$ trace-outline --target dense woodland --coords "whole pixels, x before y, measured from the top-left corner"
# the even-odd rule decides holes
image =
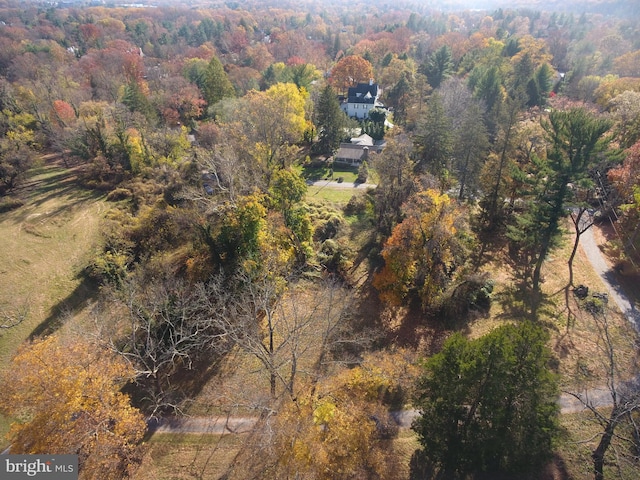
[[[8,435],[13,453],[79,453],[82,478],[134,478],[148,448],[143,442],[146,419],[185,414],[206,385],[222,385],[221,365],[239,352],[253,362],[254,387],[262,392],[241,404],[221,393],[218,413],[258,417],[257,428],[219,478],[391,479],[417,478],[541,478],[561,441],[558,360],[549,339],[553,332],[544,267],[567,231],[575,231],[567,293],[573,286],[573,261],[581,234],[595,222],[613,222],[617,236],[611,243],[620,269],[631,275],[640,259],[640,30],[633,7],[620,16],[604,15],[599,1],[590,12],[552,11],[539,4],[490,10],[439,9],[407,2],[237,2],[191,6],[167,4],[146,8],[30,3],[0,0],[0,212],[18,211],[24,205],[23,186],[31,171],[52,154],[77,173],[80,187],[100,193],[108,203],[101,247],[83,271],[84,281],[96,291],[91,334],[70,340],[51,330],[22,344],[5,374],[0,409],[14,423]],[[613,389],[613,407],[591,411],[602,428],[594,435],[589,478],[639,474],[638,400],[634,394]],[[381,86],[383,105],[362,122],[345,117],[338,100],[350,86],[373,79]],[[332,154],[356,132],[387,142],[353,173],[331,164]],[[349,176],[369,185],[343,203],[314,199],[307,194],[311,181]],[[499,283],[508,283],[512,307],[497,327],[479,337],[466,336],[469,321],[489,317]],[[398,448],[399,429],[391,414],[405,409],[420,411],[412,427],[416,447],[409,453]],[[594,334],[610,339],[602,299],[587,297],[582,304],[600,328]],[[615,352],[607,342],[609,372],[615,371]],[[620,12],[628,2],[613,2],[610,12]],[[496,257],[509,278],[496,274]],[[600,382],[615,387],[612,374]],[[403,324],[393,331],[390,317]]]

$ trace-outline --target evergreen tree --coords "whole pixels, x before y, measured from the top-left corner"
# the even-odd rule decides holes
[[[524,323],[517,325],[505,325],[476,340],[468,340],[457,332],[445,342],[442,351],[423,363],[424,374],[419,381],[417,403],[422,415],[415,420],[412,428],[417,432],[422,449],[416,452],[412,461],[413,474],[435,467],[439,472],[438,478],[465,478],[468,474],[485,472],[494,473],[499,472],[520,473],[533,471],[547,460],[552,451],[552,441],[557,432],[558,406],[556,402],[557,389],[555,377],[547,370],[551,355],[546,345],[548,337],[543,329],[530,323]]]
[[[135,79],[131,79],[125,87],[121,102],[128,107],[130,111],[134,112],[134,111],[142,113],[149,121],[153,115],[153,109],[147,97],[146,97],[139,84]]]
[[[459,184],[459,198],[463,199],[467,193],[476,193],[480,171],[489,147],[488,134],[482,116],[482,109],[477,101],[471,103],[468,108],[464,113],[459,131],[457,133],[454,150],[454,166]]]
[[[235,91],[225,71],[221,62],[214,56],[209,63],[205,72],[205,77],[203,81],[202,89],[203,96],[210,107],[224,98],[235,97]]]
[[[427,112],[418,124],[415,137],[415,143],[417,159],[416,164],[416,170],[420,172],[427,172],[431,173],[440,179],[442,189],[447,190],[446,180],[451,168],[451,160],[453,149],[453,139],[451,121],[446,115],[440,94],[436,92],[430,98],[427,105]]]
[[[393,108],[393,123],[400,125],[405,125],[407,121],[407,113],[409,106],[415,101],[415,97],[411,94],[414,92],[413,81],[407,73],[405,72],[400,79],[386,94],[387,103],[390,108]]]
[[[439,87],[443,80],[447,78],[450,75],[453,68],[453,64],[451,50],[446,44],[432,54],[429,58],[427,62],[423,67],[423,72],[426,76],[430,85],[435,89]]]
[[[565,204],[573,194],[569,184],[580,183],[588,173],[589,168],[598,158],[598,153],[603,151],[611,140],[604,136],[612,124],[607,120],[599,118],[581,108],[574,108],[567,111],[554,111],[550,113],[548,121],[543,123],[549,142],[546,159],[540,158],[534,159],[532,177],[535,181],[528,209],[516,218],[516,223],[510,230],[508,235],[520,250],[530,250],[531,263],[534,267],[531,276],[532,287],[534,294],[532,298],[532,312],[534,316],[539,302],[539,292],[541,268],[545,258],[553,247],[560,232],[560,220],[567,214]]]
[[[550,66],[546,63],[544,63],[537,69],[534,75],[534,79],[538,88],[539,97],[537,105],[544,106],[547,98],[553,86],[553,73]]]
[[[322,91],[316,106],[316,125],[318,132],[318,141],[316,145],[316,150],[320,153],[331,155],[335,152],[344,136],[344,129],[346,125],[346,114],[342,111],[334,89],[328,84]]]

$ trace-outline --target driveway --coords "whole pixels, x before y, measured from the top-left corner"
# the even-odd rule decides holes
[[[580,244],[592,266],[603,282],[607,289],[609,299],[613,300],[620,310],[634,327],[640,333],[640,312],[622,290],[615,277],[615,273],[606,262],[602,253],[595,240],[592,227],[581,235]]]
[[[308,185],[313,186],[317,186],[321,188],[327,187],[332,188],[338,188],[342,189],[355,188],[365,190],[368,188],[374,188],[378,185],[367,183],[345,182],[339,182],[327,180],[308,181]]]

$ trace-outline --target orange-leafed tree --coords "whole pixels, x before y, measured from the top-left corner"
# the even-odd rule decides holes
[[[359,83],[364,83],[373,78],[373,68],[370,62],[360,56],[352,55],[343,58],[337,63],[331,71],[330,82],[335,89],[339,92],[344,92],[350,87],[354,86]]]
[[[624,54],[614,59],[614,72],[622,77],[640,77],[640,50],[636,50]]]
[[[631,147],[625,151],[626,157],[623,163],[609,171],[608,178],[618,195],[617,203],[620,214],[618,228],[621,235],[622,248],[626,256],[637,262],[640,257],[640,205],[640,140]]]
[[[8,437],[11,442],[11,454],[79,454],[80,479],[126,479],[138,460],[138,445],[146,429],[143,417],[137,409],[131,406],[128,396],[120,392],[123,385],[134,376],[129,364],[112,353],[81,339],[63,341],[55,335],[21,347],[2,381],[4,390],[0,402],[0,411],[16,420],[11,426]]]
[[[397,305],[415,298],[419,299],[423,308],[433,305],[440,297],[468,256],[472,241],[468,228],[459,209],[449,196],[432,189],[428,189],[414,195],[403,205],[404,220],[394,228],[391,235],[386,241],[382,251],[385,264],[381,271],[375,274],[373,283],[383,301]]]

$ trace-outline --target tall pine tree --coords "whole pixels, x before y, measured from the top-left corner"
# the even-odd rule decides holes
[[[532,296],[532,314],[535,316],[540,297],[541,268],[546,257],[553,247],[560,232],[560,220],[567,214],[566,202],[574,195],[570,184],[580,183],[588,173],[589,169],[598,158],[598,154],[606,148],[611,139],[604,136],[612,124],[607,120],[599,118],[582,108],[574,108],[567,111],[555,111],[550,113],[548,121],[543,122],[549,144],[547,148],[547,157],[535,159],[532,178],[537,179],[533,184],[535,188],[529,202],[530,207],[516,218],[516,224],[510,228],[508,235],[520,249],[526,248],[530,250],[530,260],[533,270],[531,274]]]
[[[203,96],[210,107],[224,98],[233,97],[235,96],[235,90],[226,73],[221,62],[214,56],[209,63],[205,72],[204,79],[202,83]]]
[[[429,99],[426,113],[417,126],[415,138],[415,144],[417,157],[416,170],[421,173],[428,172],[434,175],[440,180],[443,191],[448,188],[448,178],[451,167],[451,162],[453,150],[453,138],[451,120],[446,114],[440,94],[436,92]]]
[[[347,119],[345,113],[342,111],[334,89],[330,85],[326,85],[317,101],[315,116],[315,121],[318,132],[318,141],[316,145],[316,149],[319,153],[331,155],[337,150],[343,137]]]

